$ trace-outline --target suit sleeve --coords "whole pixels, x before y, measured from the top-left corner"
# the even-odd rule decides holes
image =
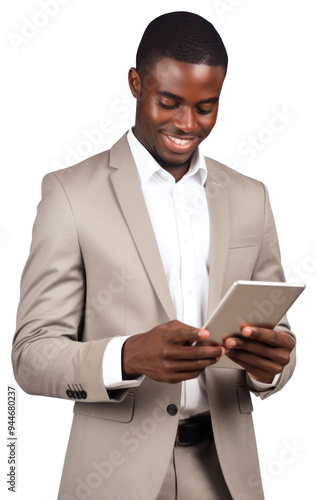
[[[55,174],[49,174],[43,178],[42,189],[42,199],[38,207],[37,215],[34,225],[30,254],[23,272],[21,282],[21,294],[17,317],[17,327],[13,342],[12,358],[14,371],[17,382],[27,393],[68,399],[77,394],[82,401],[91,402],[104,402],[112,400],[122,400],[125,396],[128,390],[106,391],[103,381],[102,369],[103,355],[106,347],[111,338],[86,342],[81,342],[81,329],[85,312],[85,269],[77,234],[76,225],[67,196]]]
[[[284,282],[285,278],[282,266],[279,246],[275,223],[266,187],[262,184],[264,192],[264,226],[260,250],[254,269],[252,279],[258,281],[279,281]],[[291,377],[294,371],[296,362],[296,351],[294,347],[292,352],[290,361],[281,374],[278,384],[275,388],[262,391],[258,390],[249,377],[248,385],[252,391],[263,399],[277,392],[282,389]],[[295,336],[291,330],[286,316],[284,316],[274,330],[286,332],[296,341]]]

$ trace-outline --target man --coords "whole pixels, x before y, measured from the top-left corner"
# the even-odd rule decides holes
[[[76,400],[74,419],[59,494],[61,500],[86,499],[105,499],[250,500],[263,498],[251,413],[250,390],[264,398],[280,390],[292,374],[295,362],[294,341],[285,317],[274,330],[244,327],[242,338],[227,338],[224,348],[207,343],[209,333],[200,327],[233,282],[238,279],[276,281],[284,280],[274,222],[266,190],[263,185],[201,155],[198,146],[210,133],[216,122],[220,94],[227,67],[227,54],[220,36],[209,22],[193,14],[181,12],[167,14],[156,19],[146,29],[138,49],[136,67],[129,70],[129,86],[137,101],[135,127],[108,151],[87,160],[76,166],[47,175],[43,182],[43,194],[34,227],[32,247],[22,278],[22,292],[13,351],[13,362],[17,380],[26,392]],[[220,367],[224,354],[237,363],[237,369]]]

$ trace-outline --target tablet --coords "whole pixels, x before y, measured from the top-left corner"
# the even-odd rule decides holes
[[[210,340],[218,343],[223,344],[225,338],[229,336],[241,334],[241,327],[248,325],[273,329],[295,301],[305,288],[305,284],[292,284],[277,282],[245,281],[235,281],[204,325],[202,329],[207,329],[210,333]],[[219,362],[214,367],[221,367],[242,368],[224,355]]]

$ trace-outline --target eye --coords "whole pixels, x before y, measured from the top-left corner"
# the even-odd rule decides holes
[[[205,109],[207,108],[204,109],[200,107],[196,107],[196,111],[200,114],[205,115],[210,114],[213,110],[214,106],[212,106],[212,107],[208,109],[209,108]]]
[[[156,99],[158,105],[162,108],[167,110],[171,110],[177,108],[179,104],[171,100],[165,101],[160,100],[162,99]]]

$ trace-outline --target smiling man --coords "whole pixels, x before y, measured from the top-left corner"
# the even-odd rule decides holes
[[[228,338],[224,347],[208,344],[209,332],[200,328],[234,280],[284,281],[274,222],[266,189],[262,184],[201,155],[199,145],[211,132],[216,122],[221,91],[227,68],[227,53],[220,36],[208,21],[192,13],[176,12],[161,16],[150,23],[143,36],[137,54],[136,67],[129,70],[129,86],[136,100],[136,125],[109,150],[72,167],[49,174],[43,179],[43,194],[34,227],[31,251],[22,279],[21,298],[13,350],[13,364],[18,383],[29,393],[75,400],[74,417],[58,499],[63,500],[86,499],[141,500],[261,500],[263,496],[252,418],[251,391],[264,398],[280,390],[292,375],[295,364],[294,340],[285,317],[273,330],[245,327],[241,338]],[[219,368],[222,355],[236,362],[236,368]]]

